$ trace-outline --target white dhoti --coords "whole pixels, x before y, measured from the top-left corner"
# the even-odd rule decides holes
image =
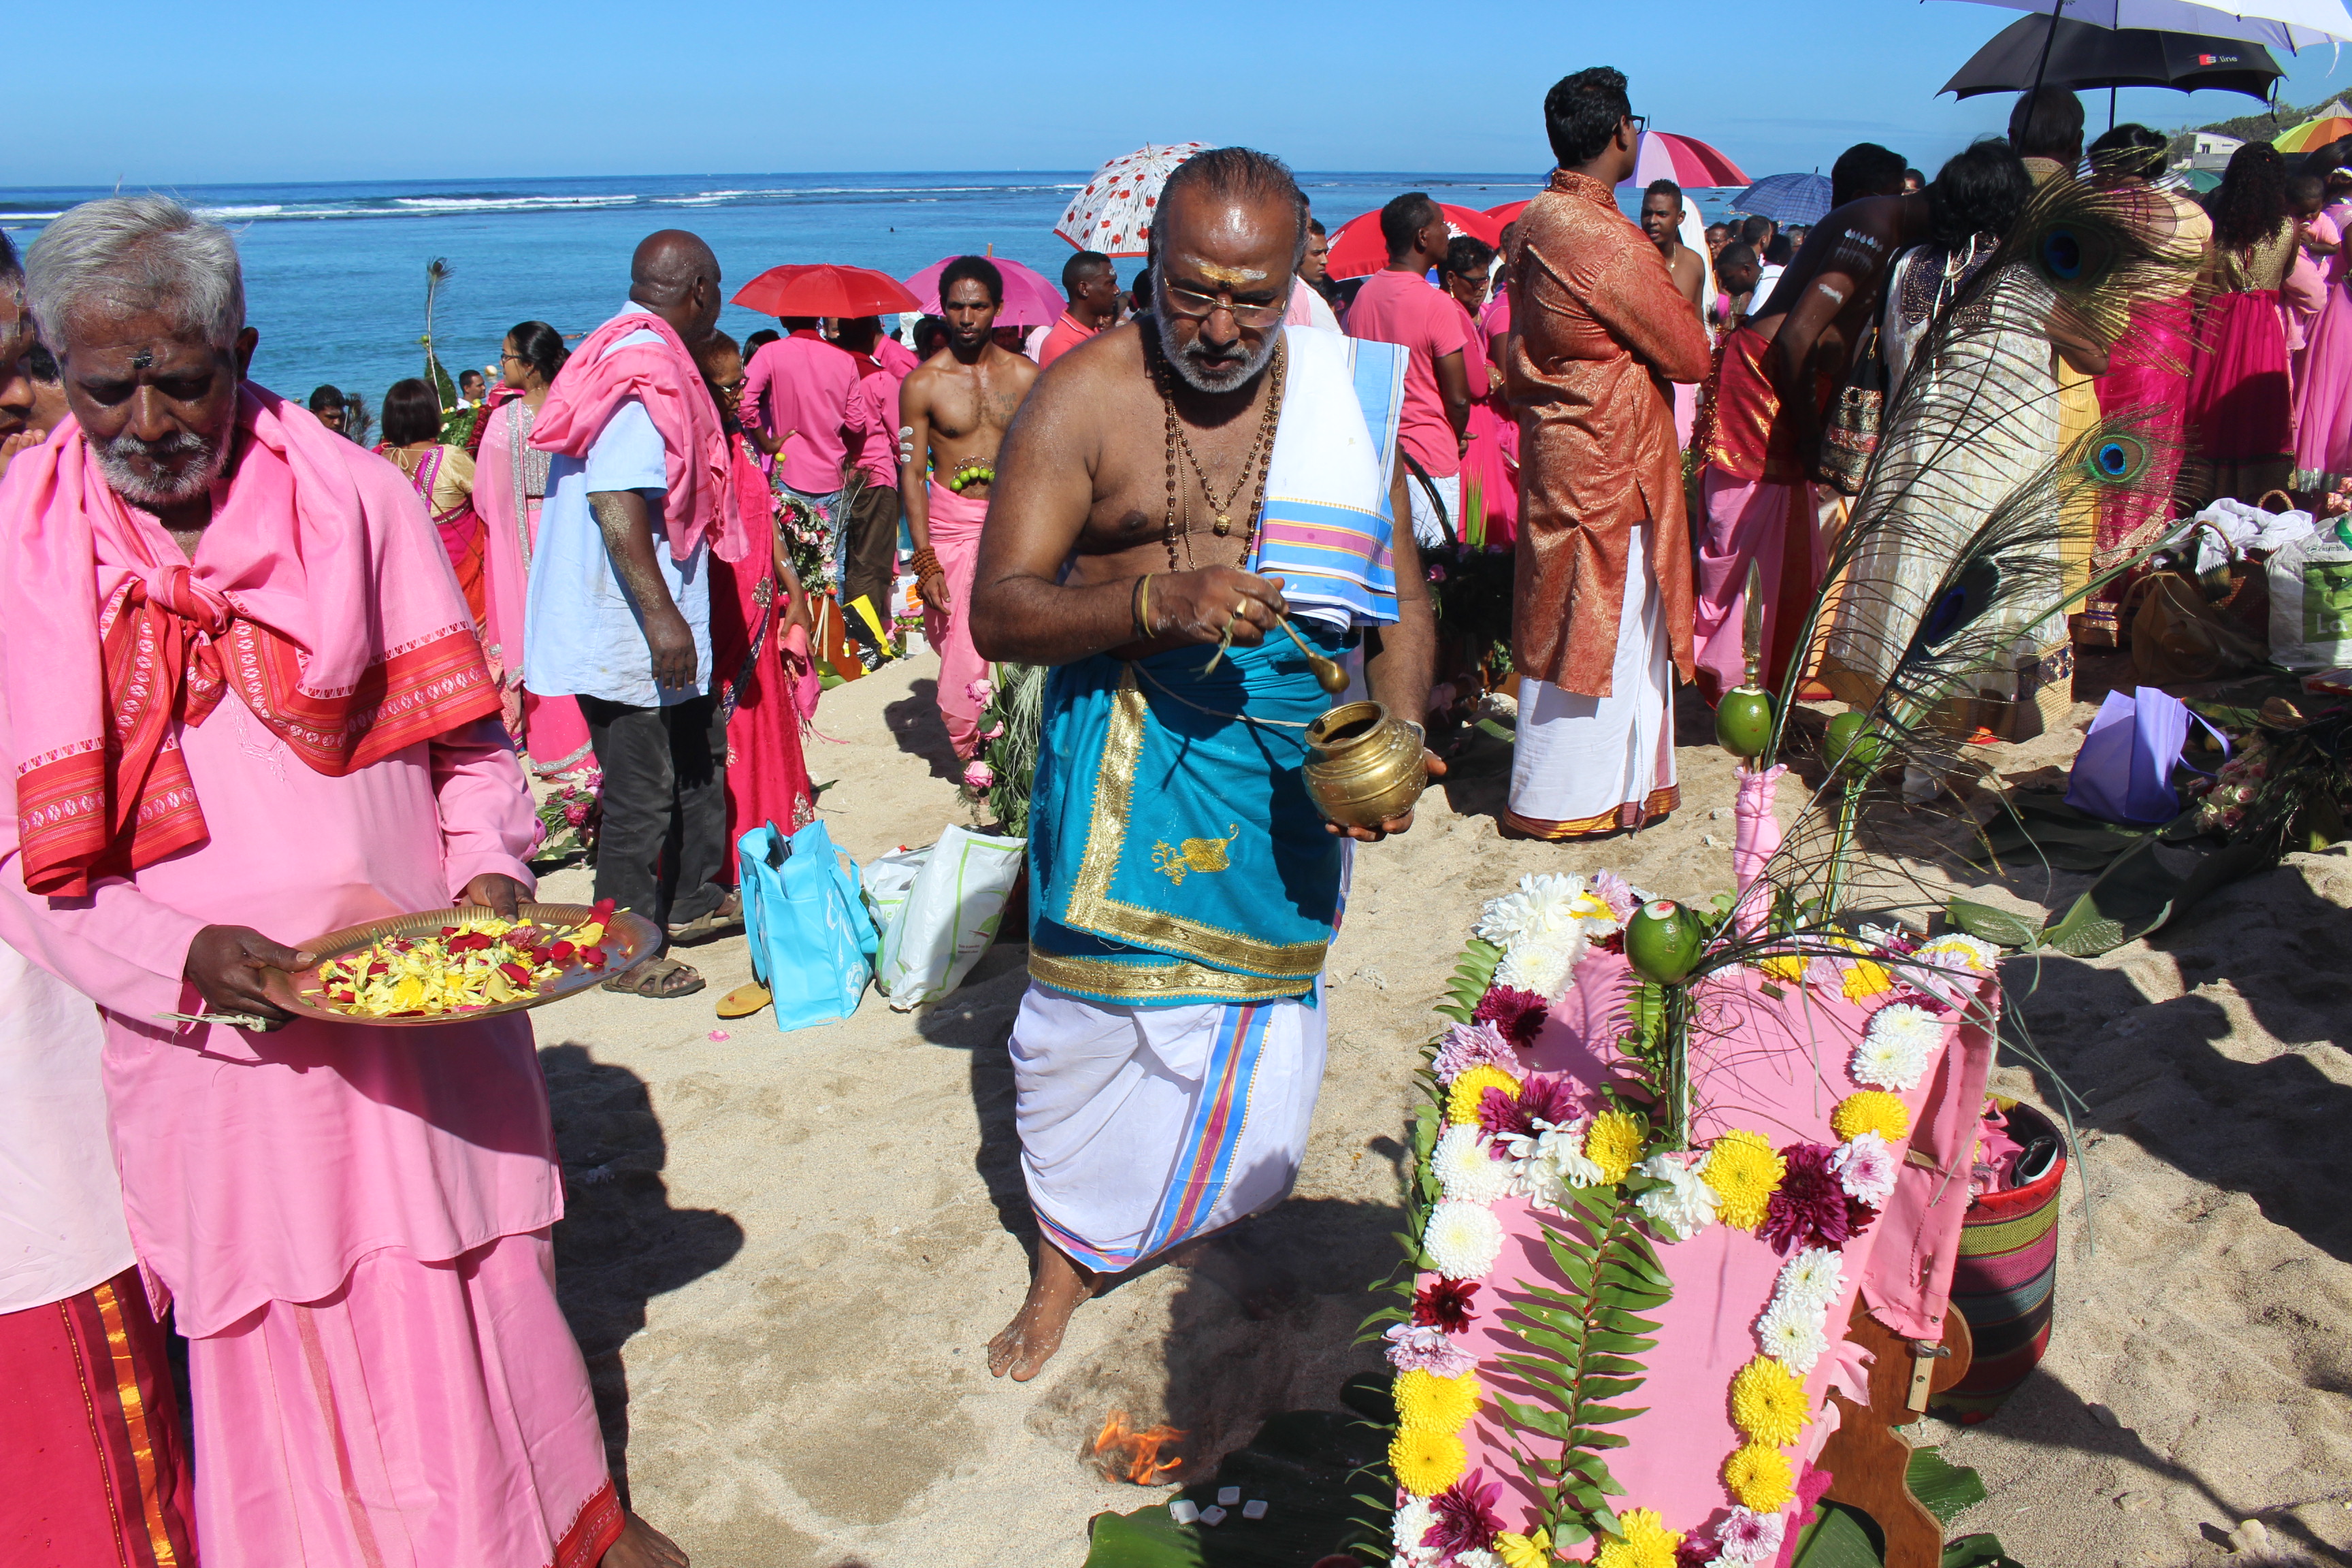
[[[1288,1195],[1303,1156],[1326,1058],[1328,1015],[1314,1000],[1152,1007],[1102,1005],[1033,984],[1024,997],[1011,1040],[1024,1178],[1044,1237],[1088,1269],[1115,1274],[1190,1239],[1269,1207]]]
[[[1529,676],[1521,678],[1511,790],[1505,821],[1513,828],[1534,837],[1559,839],[1636,827],[1674,809],[1679,803],[1670,708],[1672,687],[1670,651],[1662,595],[1650,564],[1656,524],[1649,521],[1632,531],[1609,697],[1580,696]]]

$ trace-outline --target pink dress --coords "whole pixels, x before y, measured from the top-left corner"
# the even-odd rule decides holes
[[[2216,249],[2212,294],[2200,312],[2196,331],[2201,345],[2189,379],[2187,427],[2191,446],[2216,468],[2215,493],[2252,500],[2259,494],[2239,494],[2285,467],[2294,449],[2294,416],[2280,290],[2298,249],[2293,220],[2284,220],[2280,230],[2244,252]]]
[[[476,468],[474,504],[486,531],[484,563],[488,634],[484,649],[500,682],[508,726],[539,777],[555,779],[590,769],[595,765],[588,730],[574,696],[541,697],[522,686],[523,632],[529,574],[547,480],[550,455],[530,448],[527,438],[536,413],[517,397],[488,411]]]
[[[1517,510],[1516,451],[1505,452],[1504,432],[1516,436],[1498,390],[1492,390],[1485,336],[1466,310],[1455,302],[1465,326],[1464,366],[1471,395],[1466,447],[1461,458],[1461,516],[1455,520],[1458,536],[1466,541],[1478,536],[1488,548],[1510,546],[1515,540]],[[1474,489],[1483,521],[1473,515]]]
[[[814,797],[803,751],[803,711],[799,700],[799,676],[810,668],[804,640],[796,652],[785,647],[783,621],[789,606],[772,549],[732,564],[711,557],[710,635],[716,685],[726,720],[728,820],[726,862],[730,881],[736,876],[737,842],[744,833],[768,823],[787,836],[814,818]],[[735,471],[746,517],[770,516],[775,500],[745,438],[736,435]]]
[[[2326,300],[2311,326],[2299,366],[2296,468],[2335,474],[2352,472],[2352,278],[2347,278],[2347,256],[2341,250],[2327,259]],[[2312,222],[2311,231],[2328,238],[2341,238],[2352,226],[2352,204],[2337,204]]]

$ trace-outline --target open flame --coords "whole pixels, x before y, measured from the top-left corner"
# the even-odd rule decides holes
[[[1184,1463],[1183,1457],[1173,1449],[1187,1436],[1182,1430],[1161,1424],[1140,1430],[1129,1429],[1124,1409],[1111,1409],[1089,1453],[1105,1478],[1146,1486],[1160,1484]]]

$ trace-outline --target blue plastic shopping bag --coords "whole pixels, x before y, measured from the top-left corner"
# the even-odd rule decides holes
[[[2128,695],[2117,689],[2108,692],[2088,731],[2073,766],[2064,803],[2090,816],[2120,825],[2152,826],[2171,821],[2183,809],[2171,775],[2179,763],[2192,717],[2228,751],[2227,740],[2178,700],[2154,687],[2141,687]]]
[[[872,973],[877,935],[857,893],[857,868],[832,844],[825,824],[814,820],[787,838],[770,823],[742,835],[738,844],[747,933],[755,975],[771,992],[778,1029],[791,1030],[848,1017],[855,1011]]]

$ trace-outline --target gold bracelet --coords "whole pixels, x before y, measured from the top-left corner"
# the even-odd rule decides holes
[[[1134,616],[1136,629],[1139,637],[1149,639],[1151,636],[1149,616],[1149,583],[1152,574],[1148,572],[1139,581],[1137,594],[1138,605]]]

